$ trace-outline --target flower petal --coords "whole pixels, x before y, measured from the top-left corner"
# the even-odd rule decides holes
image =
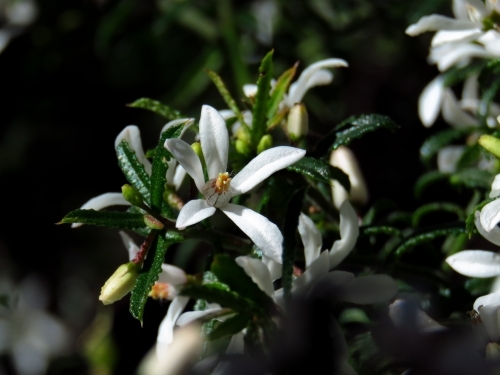
[[[121,193],[105,193],[91,199],[82,205],[80,209],[92,209],[98,211],[102,209],[110,206],[121,205],[130,206],[131,204],[127,201],[125,199]],[[75,228],[79,227],[84,224],[79,223],[75,223],[70,227]]]
[[[489,198],[493,198],[499,196],[500,196],[500,174],[497,174],[495,177],[491,187],[491,191],[489,195]]]
[[[358,218],[356,213],[347,199],[340,207],[340,225],[339,227],[341,239],[335,241],[329,253],[329,269],[331,269],[339,264],[351,251],[355,245],[359,234]]]
[[[477,298],[475,302],[474,301],[473,309],[477,311],[479,311],[480,306],[492,305],[496,305],[500,304],[500,293],[493,293]]]
[[[311,77],[318,71],[324,68],[347,67],[348,65],[346,61],[342,59],[334,58],[329,59],[321,60],[307,67],[301,74],[298,79],[291,88],[287,99],[287,106],[289,107],[293,106],[293,104],[301,102],[303,97],[308,89],[313,86],[307,86],[315,82],[313,79],[311,82]]]
[[[246,97],[251,98],[255,97],[255,96],[257,93],[258,88],[256,84],[247,84],[243,85],[243,91]]]
[[[164,145],[173,155],[178,162],[193,179],[200,193],[205,183],[202,166],[199,158],[189,144],[179,139],[167,139]]]
[[[459,42],[467,42],[472,41],[476,39],[483,34],[482,30],[479,28],[475,29],[447,31],[442,30],[437,32],[433,38],[431,44],[433,47],[441,45],[446,43]]]
[[[454,270],[463,275],[471,277],[478,277],[482,278],[498,276],[500,275],[500,255],[493,252],[480,250],[466,250],[457,253],[447,258],[446,261]]]
[[[500,326],[499,322],[500,314],[500,303],[495,305],[485,305],[478,310],[482,322],[491,341],[495,342],[500,339]]]
[[[129,261],[132,261],[135,257],[139,251],[139,248],[128,234],[123,231],[120,231],[119,233],[124,244],[128,251],[129,257]]]
[[[429,127],[433,125],[439,113],[441,106],[443,98],[444,91],[444,87],[443,83],[444,77],[439,75],[426,86],[422,92],[419,98],[418,107],[419,116],[421,121],[424,126]]]
[[[333,73],[324,69],[322,69],[315,72],[309,77],[308,81],[304,84],[300,80],[290,85],[289,94],[285,99],[287,107],[291,107],[298,103],[302,101],[302,98],[309,89],[316,86],[322,85],[326,85],[332,82],[333,78]],[[297,101],[298,95],[297,88],[301,88],[298,84],[303,84],[303,86],[302,87],[304,91],[301,98]],[[295,103],[291,101],[295,99]]]
[[[217,174],[226,172],[227,164],[229,141],[228,131],[224,120],[217,110],[207,105],[203,105],[199,124],[200,132],[200,140],[204,157],[206,162],[207,170],[209,179],[215,178],[219,175]]]
[[[186,274],[181,268],[168,264],[164,263],[162,266],[162,271],[159,275],[159,282],[165,283],[176,286],[174,285],[184,284],[187,280]]]
[[[247,256],[240,256],[235,259],[236,262],[245,272],[260,289],[265,292],[268,296],[273,297],[274,295],[274,288],[269,270],[266,266],[261,260]]]
[[[314,223],[309,217],[302,213],[301,213],[299,217],[299,221],[298,230],[302,240],[304,247],[304,251],[306,263],[306,268],[308,268],[312,263],[319,255],[321,251],[322,245],[322,238],[321,234]]]
[[[438,170],[443,173],[454,173],[456,170],[456,165],[458,161],[464,152],[465,150],[465,146],[460,145],[458,146],[446,146],[440,149],[437,156],[437,162]]]
[[[285,168],[301,159],[305,155],[306,151],[301,149],[285,146],[280,146],[278,147],[274,147],[263,152],[249,162],[231,181],[231,189],[233,196],[245,193],[254,187],[272,174],[277,171]]]
[[[175,168],[175,172],[173,177],[172,182],[176,191],[178,191],[180,188],[185,178],[186,174],[187,174],[185,169],[180,165],[179,165]]]
[[[265,255],[262,255],[262,261],[266,266],[269,270],[271,276],[271,280],[274,281],[280,278],[281,278],[282,272],[282,264],[276,262],[270,258]]]
[[[444,93],[442,108],[443,117],[447,123],[456,128],[463,128],[472,126],[476,126],[479,124],[477,119],[476,119],[461,109],[453,93],[450,89],[446,89]]]
[[[489,232],[486,231],[483,227],[480,221],[480,217],[481,215],[479,211],[475,211],[475,224],[476,228],[481,235],[482,236],[490,242],[498,246],[500,246],[500,228],[496,226]]]
[[[178,217],[176,221],[176,227],[180,229],[184,229],[186,227],[197,223],[211,216],[216,212],[216,208],[208,205],[206,201],[202,199],[192,200],[185,204],[179,213]]]
[[[482,209],[480,215],[480,222],[484,229],[489,233],[500,221],[500,199],[497,199],[485,205]]]
[[[179,119],[168,122],[162,129],[161,132],[162,133],[171,127],[184,123],[184,127],[182,129],[181,133],[178,138],[181,138],[182,136],[189,127],[193,124],[195,119],[193,118],[181,118],[183,119]]]
[[[228,203],[220,209],[254,242],[257,247],[261,249],[266,256],[278,263],[282,263],[282,250],[283,237],[277,226],[265,217],[248,208],[238,205]]]
[[[342,300],[353,303],[362,304],[369,304],[383,302],[389,300],[397,294],[398,287],[394,280],[390,276],[382,274],[383,275],[371,275],[357,278],[351,283],[345,286],[339,296]]]
[[[218,311],[223,310],[220,306],[216,304],[211,304],[215,306],[213,306],[205,310],[199,311],[190,311],[183,314],[178,318],[176,324],[181,327],[191,323],[199,319]]]
[[[444,45],[440,47],[445,47],[445,51],[437,51],[438,47],[431,50],[430,60],[436,62],[440,71],[445,71],[454,65],[462,61],[466,61],[469,59],[474,57],[479,58],[493,58],[496,56],[486,50],[483,46],[475,44],[465,43],[460,44]]]
[[[411,36],[415,36],[425,32],[431,31],[446,30],[463,30],[480,28],[482,24],[478,24],[467,20],[458,20],[451,18],[439,15],[432,14],[434,15],[425,16],[421,18],[418,22],[409,26],[405,31],[405,33]]]
[[[178,318],[186,306],[189,300],[189,297],[182,296],[178,296],[173,299],[169,306],[167,313],[165,317],[160,324],[157,339],[157,343],[162,343],[168,345],[172,344],[173,338],[173,330],[176,322]],[[157,353],[160,355],[162,353]]]
[[[323,251],[312,263],[309,268],[305,270],[302,274],[293,281],[292,286],[293,290],[297,290],[298,291],[307,286],[311,286],[315,282],[328,273],[329,268],[328,253],[327,251]]]
[[[115,139],[115,150],[123,139],[126,141],[131,149],[135,152],[137,158],[144,166],[147,173],[151,175],[151,170],[152,166],[150,161],[146,157],[143,149],[141,140],[140,131],[138,127],[134,125],[129,125],[123,129]]]
[[[462,93],[462,101],[478,101],[479,95],[479,91],[478,76],[477,74],[473,74],[468,77],[467,78],[464,83]]]

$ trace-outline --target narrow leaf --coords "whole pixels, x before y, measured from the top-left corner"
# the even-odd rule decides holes
[[[453,86],[464,81],[467,77],[478,72],[486,66],[484,62],[479,63],[473,63],[469,64],[464,67],[453,67],[449,69],[443,73],[444,77],[444,81],[443,82],[444,86],[449,87]]]
[[[298,65],[298,61],[294,66],[283,73],[279,78],[272,92],[268,105],[267,118],[272,119],[275,115],[279,107],[280,102],[283,100],[284,95],[287,91],[294,76],[295,76]]]
[[[162,133],[155,151],[155,155],[152,162],[151,185],[151,200],[150,204],[152,209],[159,213],[162,209],[163,199],[163,194],[165,189],[166,175],[168,168],[168,162],[172,156],[166,149],[164,146],[165,140],[173,138],[178,138],[182,131],[184,124],[179,124],[179,125],[171,127]]]
[[[463,153],[456,164],[457,171],[468,167],[472,167],[476,165],[479,161],[481,157],[481,146],[477,143],[473,145],[466,147]]]
[[[283,228],[283,235],[284,239],[283,248],[282,287],[284,290],[284,294],[285,300],[289,300],[291,296],[291,289],[293,278],[293,268],[295,257],[295,251],[297,244],[296,235],[298,228],[299,217],[301,212],[303,197],[304,199],[305,189],[300,189],[295,192],[287,206],[288,207]]]
[[[151,289],[159,277],[168,247],[175,242],[165,239],[162,235],[158,235],[150,248],[142,269],[138,277],[135,285],[131,293],[130,306],[129,305],[130,312],[134,318],[138,319],[142,324],[143,318],[144,308]]]
[[[475,168],[469,168],[458,172],[450,176],[450,183],[454,185],[463,185],[468,188],[479,188],[490,189],[491,184],[493,180],[493,176],[489,172]]]
[[[490,107],[492,102],[500,89],[500,76],[494,76],[493,80],[487,88],[483,89],[481,100],[478,110],[478,114],[480,118],[483,125],[486,125],[487,118],[490,114]]]
[[[376,201],[368,211],[364,217],[362,224],[365,226],[369,226],[374,224],[376,220],[380,219],[381,215],[386,215],[393,211],[395,211],[399,208],[393,200],[385,199],[381,199]]]
[[[422,206],[417,209],[414,213],[412,217],[412,224],[415,228],[419,225],[422,218],[427,215],[439,211],[444,211],[456,214],[458,219],[464,219],[464,212],[462,208],[456,204],[447,202],[438,202],[434,203],[430,203]]]
[[[221,323],[214,329],[209,333],[208,338],[210,340],[215,340],[231,336],[242,331],[247,325],[251,318],[251,317],[242,314],[238,314],[229,318]]]
[[[134,151],[129,146],[125,140],[122,140],[116,150],[119,165],[127,180],[142,196],[144,201],[150,202],[150,178],[145,169],[142,163],[140,163]]]
[[[288,170],[300,173],[313,179],[330,185],[332,179],[336,180],[348,191],[350,191],[350,185],[349,176],[340,169],[336,167],[334,167],[323,161],[312,157],[305,157],[287,168]]]
[[[253,118],[251,132],[252,144],[256,146],[265,132],[267,127],[267,119],[266,119],[268,108],[269,93],[271,88],[270,84],[273,74],[273,50],[271,50],[264,58],[261,63],[259,70],[259,78],[257,82],[258,90],[255,99],[255,104],[253,108]]]
[[[236,103],[236,102],[231,95],[225,85],[222,79],[215,71],[207,70],[208,75],[215,85],[224,100],[230,109],[235,113],[237,117],[241,117],[241,113],[239,108]]]
[[[126,212],[102,211],[96,211],[92,209],[85,210],[79,209],[67,214],[58,224],[75,223],[79,223],[91,225],[104,226],[112,228],[127,229],[133,229],[146,227],[144,220],[144,215]]]
[[[360,227],[361,231],[360,236],[373,235],[384,234],[392,236],[401,237],[403,236],[401,231],[397,228],[389,226],[374,226],[370,227]]]
[[[453,142],[461,139],[471,132],[472,129],[446,129],[448,130],[441,131],[433,135],[425,140],[420,149],[420,157],[423,163],[428,165],[432,159],[434,155],[445,146],[446,146]]]
[[[449,180],[449,175],[441,172],[437,170],[431,171],[426,173],[419,177],[414,186],[414,194],[415,198],[420,199],[425,190],[432,185],[440,181]]]
[[[174,110],[166,105],[163,104],[158,101],[152,99],[146,98],[140,98],[127,106],[134,108],[139,108],[151,111],[169,120],[174,120],[179,119],[185,117],[178,111]]]

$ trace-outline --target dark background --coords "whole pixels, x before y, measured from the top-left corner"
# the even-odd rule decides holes
[[[2,224],[0,231],[0,261],[10,264],[10,270],[19,281],[28,274],[40,274],[50,287],[53,299],[51,309],[64,319],[78,338],[96,313],[99,288],[118,265],[126,261],[126,253],[115,230],[84,227],[72,231],[69,226],[53,225],[67,213],[100,193],[118,191],[125,180],[118,167],[113,147],[115,137],[125,125],[134,124],[140,126],[145,150],[153,145],[164,121],[154,114],[124,106],[141,97],[155,98],[197,119],[202,104],[209,104],[219,109],[227,108],[202,69],[209,68],[218,71],[236,97],[242,97],[241,84],[256,82],[259,60],[273,47],[275,51],[275,77],[300,60],[299,73],[309,64],[329,56],[348,60],[349,68],[336,70],[333,84],[312,89],[305,97],[313,136],[325,134],[337,123],[351,115],[366,113],[378,113],[390,116],[401,128],[394,134],[383,131],[373,133],[352,144],[368,183],[371,201],[383,198],[394,199],[403,210],[412,210],[426,201],[414,201],[412,186],[417,177],[425,170],[419,160],[418,148],[424,139],[446,125],[439,123],[430,131],[420,124],[417,114],[417,100],[422,89],[437,73],[437,69],[426,64],[430,35],[411,38],[404,33],[405,28],[423,15],[432,13],[449,14],[451,5],[446,1],[361,0],[321,1],[278,1],[273,41],[266,43],[256,37],[257,20],[251,11],[255,1],[153,1],[137,0],[103,1],[45,0],[38,3],[39,12],[36,20],[0,54],[0,68],[3,95],[0,117],[0,160]],[[147,303],[144,329],[130,317],[126,299],[116,304],[112,335],[117,345],[119,363],[115,373],[131,373],[154,339],[168,304]],[[84,369],[80,339],[74,346],[75,357],[59,367]]]

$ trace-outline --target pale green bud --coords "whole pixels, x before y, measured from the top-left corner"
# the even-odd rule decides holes
[[[273,139],[271,135],[267,134],[269,135],[264,135],[260,140],[257,146],[257,154],[259,154],[264,151],[272,147],[273,143]]]
[[[122,186],[122,194],[125,199],[126,200],[130,203],[135,206],[140,206],[144,203],[143,202],[141,195],[130,185],[126,184]]]
[[[106,282],[101,289],[101,293],[99,299],[106,305],[113,303],[119,300],[129,293],[134,286],[140,270],[140,266],[133,262],[129,262],[120,266]]]
[[[160,230],[164,228],[164,224],[153,216],[151,215],[146,214],[145,216],[144,214],[144,222],[149,228]]]
[[[251,143],[251,136],[248,131],[246,127],[242,126],[240,126],[236,132],[235,136],[236,136],[237,139],[249,144]]]
[[[483,135],[479,138],[478,142],[482,147],[491,153],[498,158],[500,158],[500,139],[490,135]]]
[[[239,139],[236,139],[235,143],[235,147],[238,153],[243,155],[248,156],[251,154],[251,149],[248,143]]]
[[[304,103],[297,103],[290,109],[287,121],[287,130],[290,137],[294,142],[299,140],[308,133],[308,115]]]
[[[200,142],[196,142],[192,144],[191,147],[195,152],[199,158],[203,166],[205,165],[205,161]]]

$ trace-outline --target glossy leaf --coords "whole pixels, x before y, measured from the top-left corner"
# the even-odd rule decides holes
[[[134,151],[129,146],[125,140],[122,140],[116,149],[118,163],[128,182],[138,191],[146,202],[150,202],[150,184],[151,186],[150,178],[145,169],[142,163],[140,163]]]
[[[245,272],[244,269],[237,264],[234,259],[227,255],[223,254],[218,254],[215,257],[211,265],[211,271],[217,278],[221,282],[229,286],[230,290],[253,301],[263,309],[267,310],[272,306],[273,302],[269,296],[259,288]]]
[[[452,213],[456,215],[458,219],[464,219],[464,211],[461,207],[456,204],[447,202],[437,202],[433,203],[430,203],[422,206],[415,210],[412,219],[412,224],[415,228],[419,225],[422,218],[427,215],[439,211],[444,211]]]
[[[294,193],[287,206],[287,210],[283,227],[283,236],[284,238],[283,249],[282,284],[285,300],[291,299],[291,289],[293,278],[293,268],[295,257],[295,250],[297,246],[297,238],[296,234],[298,229],[299,218],[301,211],[305,190],[301,189]]]
[[[313,179],[330,185],[332,179],[336,180],[348,191],[350,191],[350,183],[348,175],[343,172],[340,168],[334,167],[323,161],[312,157],[303,157],[303,158],[286,169],[299,173],[300,173]]]
[[[283,73],[279,78],[272,92],[268,105],[267,118],[272,119],[275,115],[279,108],[279,105],[288,89],[293,78],[295,76],[298,65],[298,61],[294,66]]]
[[[153,286],[158,279],[159,275],[162,270],[162,265],[164,261],[166,252],[169,246],[176,241],[172,239],[166,239],[163,235],[158,235],[152,244],[145,261],[143,267],[140,272],[135,285],[131,293],[130,305],[129,309],[133,317],[137,319],[142,323],[143,319],[144,308],[149,294]]]
[[[208,340],[215,340],[231,336],[242,331],[247,325],[251,318],[249,315],[238,314],[229,318],[222,322],[216,327],[208,334]]]
[[[262,60],[259,70],[259,78],[257,82],[258,91],[255,97],[255,103],[253,109],[253,118],[251,130],[252,145],[256,146],[265,132],[267,127],[267,117],[269,94],[271,87],[270,83],[273,75],[273,49]]]
[[[133,229],[146,227],[144,220],[144,215],[126,212],[102,211],[96,211],[92,209],[85,210],[79,209],[67,214],[58,224],[80,223],[90,225],[104,226],[112,228],[127,229]]]
[[[151,200],[150,204],[152,209],[159,213],[162,209],[162,204],[164,203],[163,194],[165,189],[166,175],[168,168],[167,162],[171,159],[172,155],[170,153],[164,146],[165,140],[173,138],[178,138],[182,131],[184,124],[178,124],[180,125],[170,127],[161,134],[155,153],[152,164],[151,183]]]
[[[419,177],[414,186],[414,195],[418,200],[422,195],[427,188],[431,186],[440,181],[449,180],[449,175],[441,172],[437,170],[431,171],[426,173]]]
[[[446,129],[448,130],[441,131],[433,135],[425,140],[420,149],[420,157],[423,163],[428,165],[432,159],[437,153],[440,150],[444,147],[455,141],[459,140],[466,136],[473,129]]]
[[[127,106],[134,108],[139,108],[151,111],[154,113],[159,115],[171,121],[172,120],[183,118],[183,117],[179,111],[174,110],[166,105],[163,104],[158,101],[152,99],[146,98],[140,98]]]
[[[489,189],[493,180],[493,176],[489,172],[475,168],[469,168],[458,172],[450,176],[450,183],[454,185],[462,185],[469,188],[483,188],[487,190]]]

